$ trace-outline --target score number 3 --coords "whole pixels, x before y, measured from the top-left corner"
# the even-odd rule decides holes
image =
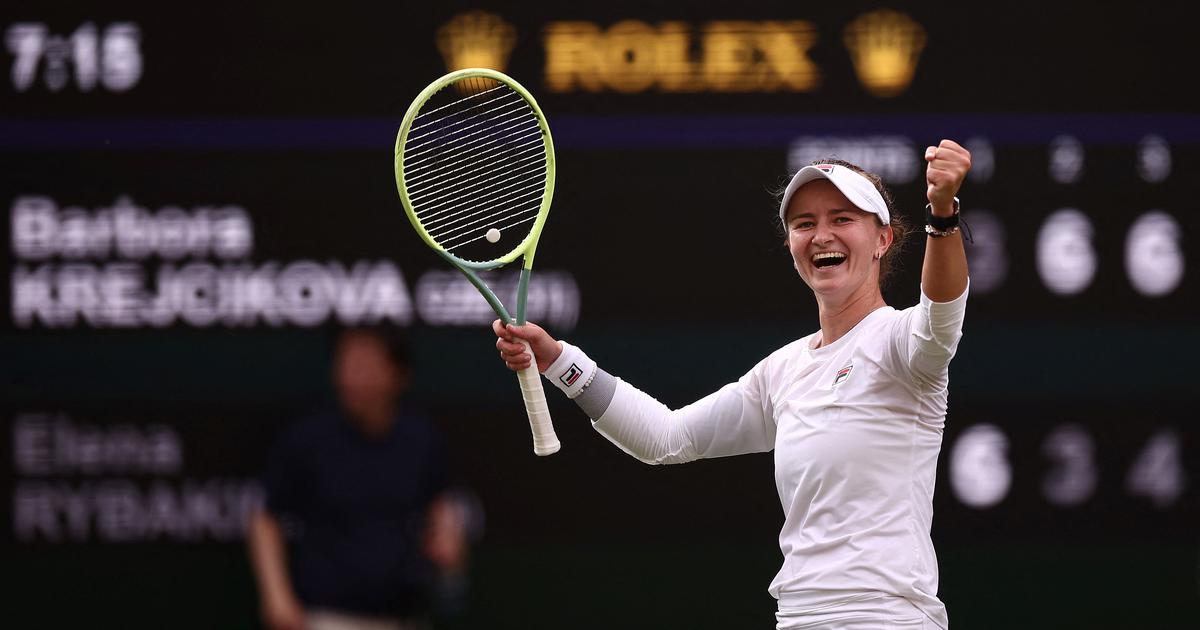
[[[1001,427],[984,423],[968,427],[958,437],[950,451],[949,471],[951,486],[957,499],[965,505],[978,509],[986,509],[1000,504],[1007,496],[1012,485],[1013,471],[1008,455],[1009,442]],[[1049,503],[1059,507],[1079,506],[1090,500],[1097,489],[1100,472],[1095,456],[1094,442],[1084,427],[1076,424],[1064,424],[1051,431],[1042,442],[1042,450],[1051,465],[1041,483],[1042,494]],[[1156,508],[1168,508],[1174,505],[1186,490],[1187,476],[1182,459],[1180,436],[1171,428],[1163,428],[1151,435],[1133,462],[1125,477],[1125,489],[1128,495],[1147,498]]]

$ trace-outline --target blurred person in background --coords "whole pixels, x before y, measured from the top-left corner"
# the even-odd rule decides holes
[[[958,191],[970,166],[970,154],[956,142],[945,140],[926,149],[927,175],[926,239],[919,304],[901,311],[887,305],[880,291],[908,229],[880,178],[851,163],[831,158],[800,169],[786,188],[778,211],[794,267],[817,301],[820,329],[770,354],[737,381],[686,407],[672,410],[645,393],[598,368],[579,348],[555,340],[539,327],[494,324],[499,352],[510,369],[521,370],[533,361],[517,338],[528,341],[542,373],[593,419],[593,428],[633,457],[650,464],[666,464],[774,450],[775,480],[786,519],[778,538],[784,562],[769,590],[777,600],[777,629],[870,630],[882,629],[943,630],[948,627],[946,609],[938,597],[938,567],[930,535],[935,474],[947,409],[948,369],[961,337],[968,290],[967,262],[958,223]]]
[[[271,630],[411,630],[428,628],[439,586],[462,584],[467,552],[462,509],[449,492],[441,440],[432,422],[402,404],[410,379],[407,346],[398,331],[356,328],[339,333],[331,376],[340,406],[290,426],[269,454],[263,476],[265,507],[251,516],[248,526],[248,548],[259,588],[261,619]]]

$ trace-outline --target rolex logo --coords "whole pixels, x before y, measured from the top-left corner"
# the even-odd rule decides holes
[[[883,97],[895,96],[903,92],[911,83],[919,57],[925,43],[925,32],[922,26],[905,14],[885,9],[881,9],[861,15],[846,27],[844,34],[845,44],[851,53],[856,73],[861,84],[873,95]]]
[[[436,36],[437,45],[449,71],[467,68],[485,68],[503,71],[516,39],[514,27],[497,15],[482,11],[471,11],[456,16],[438,29]]]

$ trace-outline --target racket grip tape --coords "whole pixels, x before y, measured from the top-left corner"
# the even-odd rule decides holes
[[[518,377],[532,432],[535,455],[546,456],[559,452],[561,445],[556,435],[548,409],[541,378],[537,368],[537,362],[528,343],[523,340],[518,340],[533,359],[530,366],[518,372]]]

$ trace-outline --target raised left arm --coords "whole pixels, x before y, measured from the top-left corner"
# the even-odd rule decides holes
[[[921,279],[924,294],[934,302],[949,302],[962,295],[967,286],[968,271],[961,231],[947,236],[939,237],[927,236]],[[926,148],[925,158],[927,162],[927,196],[936,217],[951,217],[954,212],[954,199],[971,165],[970,152],[952,140],[943,140],[935,147]]]

